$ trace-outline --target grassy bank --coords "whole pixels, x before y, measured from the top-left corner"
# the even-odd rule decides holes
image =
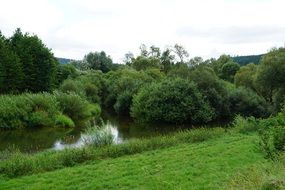
[[[270,168],[270,162],[264,158],[262,154],[257,150],[256,145],[258,139],[256,135],[245,135],[238,134],[234,135],[226,135],[222,137],[194,144],[180,143],[164,149],[159,149],[138,154],[132,155],[128,155],[117,158],[106,159],[101,161],[96,160],[84,165],[79,165],[71,168],[67,168],[35,175],[21,177],[13,179],[3,179],[1,183],[0,189],[232,189],[260,189],[271,183],[272,178],[266,178],[266,173],[264,169]],[[284,175],[284,164],[282,169],[279,167],[276,177]],[[260,173],[264,176],[257,183],[254,179],[260,177]],[[276,178],[276,181],[281,180],[283,178]],[[246,180],[251,182],[244,183]],[[249,169],[254,167],[255,170]]]
[[[152,150],[161,149],[177,145],[183,143],[193,143],[200,142],[225,135],[225,130],[221,128],[205,129],[200,129],[185,131],[163,136],[159,136],[147,139],[136,139],[123,144],[114,145],[98,147],[89,146],[78,149],[66,149],[62,151],[45,151],[34,155],[24,154],[17,152],[9,154],[0,161],[0,173],[2,176],[11,178],[20,176],[27,175],[60,169],[61,168],[74,166],[89,161],[99,161],[103,159],[120,157],[121,156],[134,154]]]

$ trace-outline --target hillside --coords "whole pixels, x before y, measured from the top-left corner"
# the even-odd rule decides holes
[[[62,58],[56,58],[60,64],[66,64],[70,62],[71,60],[72,62],[72,59]]]
[[[234,61],[238,63],[242,66],[246,65],[250,63],[252,63],[259,64],[259,63],[261,59],[264,54],[259,54],[261,55],[254,55],[242,56],[238,56],[232,57]]]

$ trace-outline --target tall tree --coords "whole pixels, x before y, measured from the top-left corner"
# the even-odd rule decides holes
[[[17,55],[20,59],[24,76],[23,77],[23,82],[21,86],[23,91],[29,91],[33,92],[48,91],[52,90],[56,82],[56,68],[58,64],[55,58],[51,52],[36,35],[23,34],[20,29],[17,29],[14,34],[9,40],[9,43],[12,49]]]
[[[7,41],[4,36],[0,33],[0,93],[15,93],[19,91],[23,75],[21,66],[20,61],[16,54],[10,49],[6,42],[8,42]]]
[[[105,52],[103,51],[99,52],[91,52],[85,56],[83,61],[86,61],[91,69],[98,70],[100,70],[105,73],[109,71],[111,66],[113,63],[113,62],[110,56],[107,56]]]

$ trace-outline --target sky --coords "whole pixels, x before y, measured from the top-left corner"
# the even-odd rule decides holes
[[[272,48],[285,45],[285,0],[279,0],[99,0],[0,0],[0,29],[5,36],[11,36],[16,28],[21,28],[23,32],[27,32],[38,35],[42,40],[52,51],[56,57],[76,59],[82,59],[86,53],[104,50],[116,62],[122,62],[125,53],[132,52],[137,56],[140,44],[155,45],[163,49],[176,43],[185,46],[191,57],[200,56],[204,58],[217,57],[222,54],[237,55],[249,55],[265,53]]]

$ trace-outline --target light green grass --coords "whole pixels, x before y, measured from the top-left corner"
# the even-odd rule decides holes
[[[266,164],[267,162],[263,157],[256,147],[257,137],[253,135],[229,135],[222,137],[195,144],[179,144],[172,147],[150,151],[139,154],[124,156],[117,158],[111,158],[100,161],[95,161],[88,164],[57,170],[36,175],[26,176],[13,179],[8,179],[0,181],[0,189],[98,189],[229,189],[238,183],[231,183],[239,173],[253,166]]]

